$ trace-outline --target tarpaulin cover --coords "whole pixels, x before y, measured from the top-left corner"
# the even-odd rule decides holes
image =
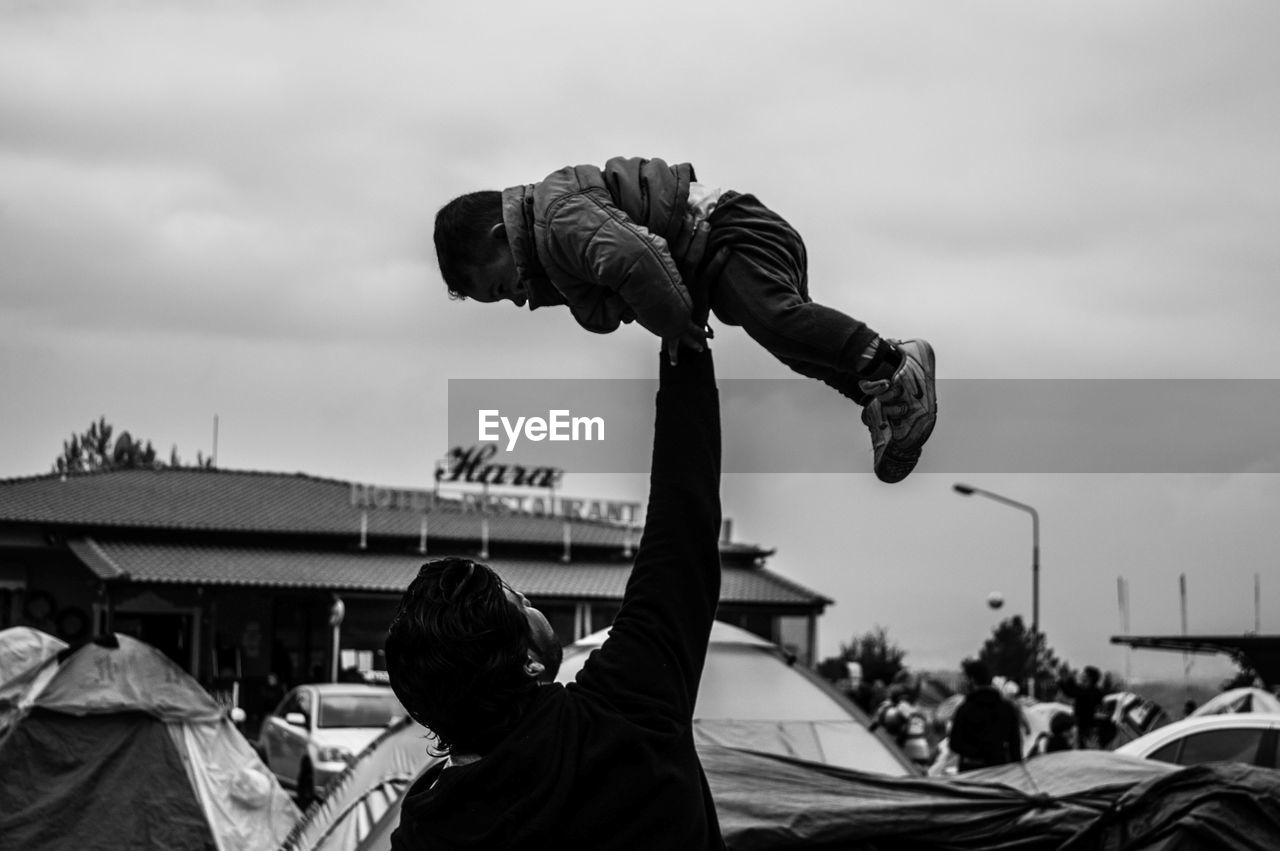
[[[1280,848],[1280,771],[1233,763],[1220,763],[1190,767],[1131,788],[1118,799],[1113,809],[1060,851],[1193,851],[1197,849],[1229,849],[1233,851],[1273,851]]]
[[[58,711],[79,715],[117,712],[123,710],[141,710],[167,721],[219,721],[224,711],[199,684],[165,655],[151,646],[125,635],[115,634],[116,648],[89,642],[64,659],[55,675],[36,699],[35,705]]]
[[[47,663],[68,645],[62,640],[36,629],[28,627],[13,627],[0,631],[0,732],[8,725],[17,712],[20,701],[34,690],[43,687],[43,681],[53,675],[53,667]]]
[[[163,722],[139,712],[77,718],[36,708],[0,744],[0,851],[37,851],[41,849],[81,849],[85,851],[133,849],[215,849],[214,837],[192,787],[185,780],[181,759]]]
[[[728,847],[742,851],[793,849],[938,849],[990,849],[1000,851],[1050,851],[1094,822],[1114,797],[1140,779],[1169,772],[1169,767],[1103,752],[1071,752],[1047,755],[994,773],[976,772],[956,778],[895,778],[865,774],[728,749],[704,748],[701,753]]]
[[[959,851],[963,849],[992,849],[996,851],[1054,851],[1089,827],[1128,789],[1181,772],[1173,766],[1100,751],[1075,751],[1051,754],[1020,764],[969,773],[956,780],[889,777],[730,748],[700,744],[699,751],[716,804],[725,841],[730,851],[893,851]],[[386,851],[400,812],[398,801],[358,845],[358,851]]]
[[[287,836],[299,817],[298,809],[242,735],[225,717],[218,724],[198,723],[169,725],[169,730],[185,759],[190,782],[200,798],[202,810],[211,826],[220,851],[265,851],[277,848],[283,838]]]
[[[36,629],[28,627],[13,627],[0,631],[0,694],[4,694],[8,685],[29,675],[46,660],[54,656],[68,645],[62,640]]]

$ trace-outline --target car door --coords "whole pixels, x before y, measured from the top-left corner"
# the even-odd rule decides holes
[[[280,742],[282,755],[281,772],[292,782],[297,779],[301,766],[307,755],[311,726],[314,719],[314,695],[309,688],[301,687],[296,690],[292,707],[285,715],[293,714],[302,716],[302,724],[290,723],[282,717]]]
[[[266,720],[263,727],[263,737],[268,763],[274,774],[284,782],[291,784],[296,780],[299,767],[298,746],[296,741],[299,728],[284,719],[291,713],[302,713],[302,689],[295,689],[284,698],[276,709]]]

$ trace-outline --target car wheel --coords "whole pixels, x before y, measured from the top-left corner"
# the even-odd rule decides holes
[[[297,790],[296,797],[299,808],[305,811],[316,799],[312,767],[309,763],[304,763],[300,771],[297,783]]]

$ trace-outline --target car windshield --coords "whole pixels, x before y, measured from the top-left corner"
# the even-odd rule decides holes
[[[406,714],[393,693],[376,694],[335,694],[321,695],[317,720],[317,727],[324,728],[385,727]]]

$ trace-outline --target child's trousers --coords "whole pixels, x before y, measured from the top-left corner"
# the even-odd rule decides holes
[[[859,390],[855,366],[860,356],[877,334],[860,321],[811,300],[808,293],[806,249],[800,236],[783,218],[762,204],[754,195],[725,192],[708,220],[711,227],[706,254],[713,277],[698,284],[709,287],[710,308],[722,323],[741,326],[747,334],[795,372],[820,380],[862,405],[869,398]]]

